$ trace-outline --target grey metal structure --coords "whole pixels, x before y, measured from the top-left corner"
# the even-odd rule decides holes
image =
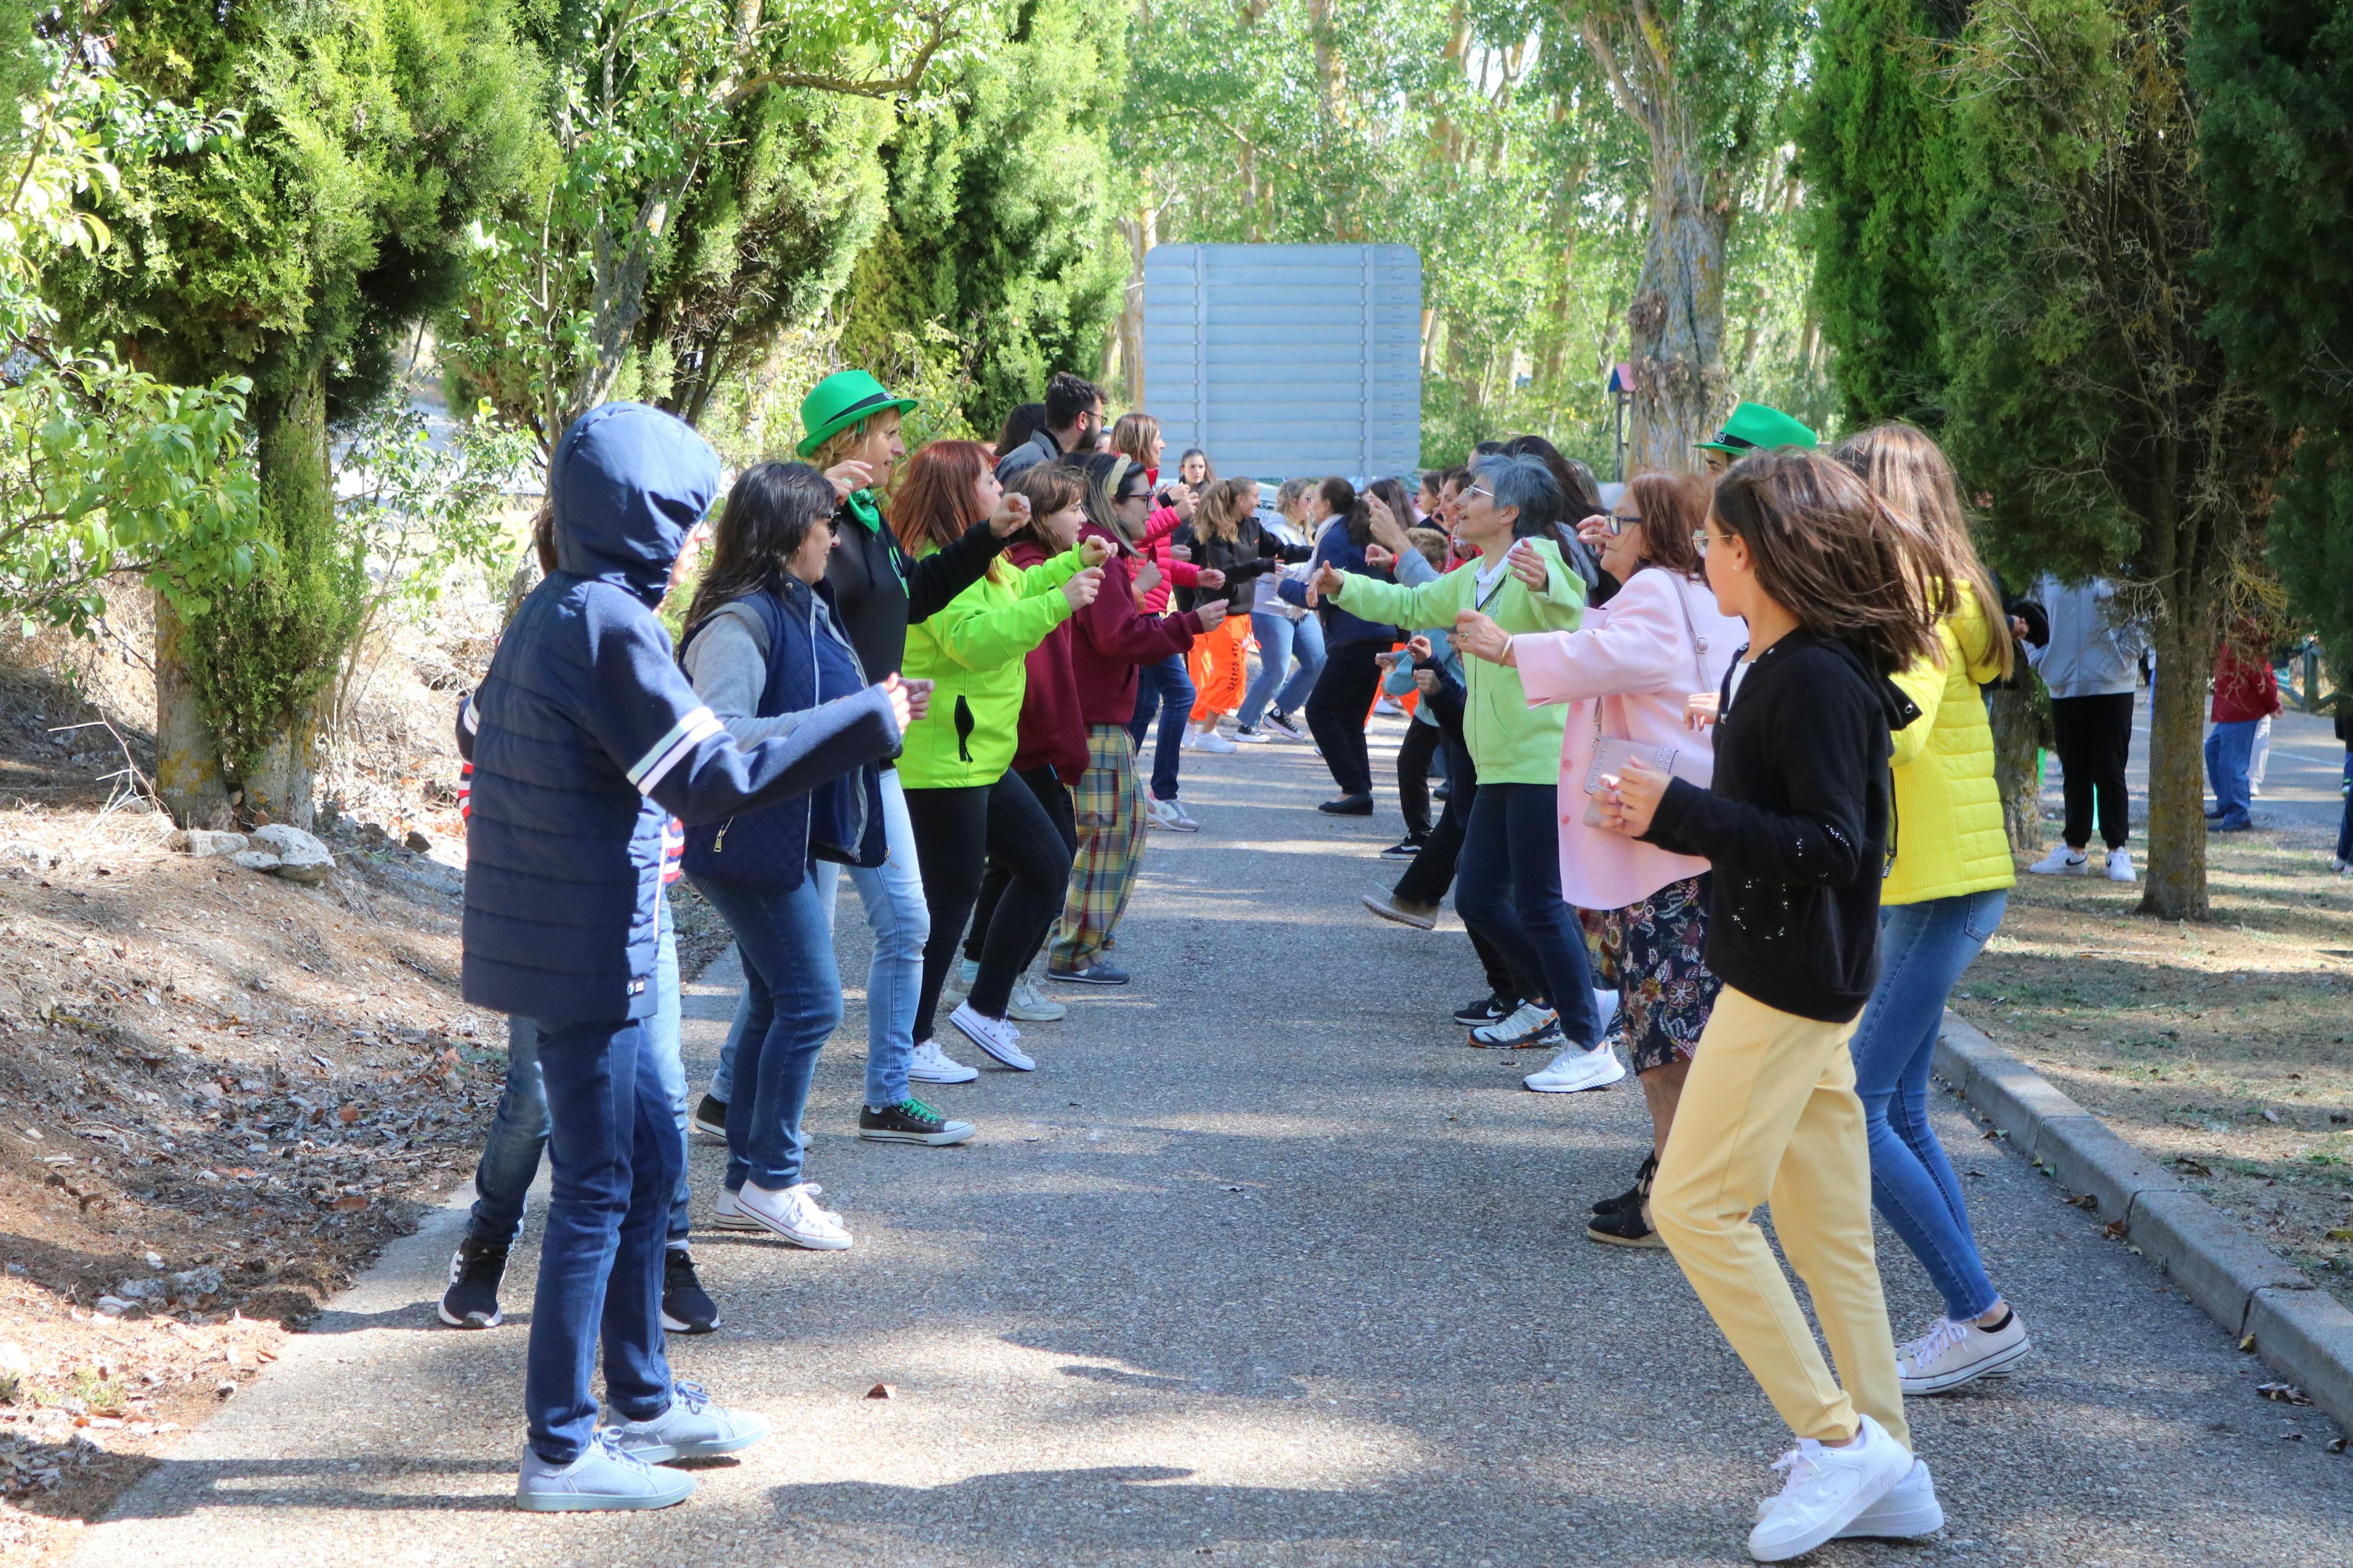
[[[1419,460],[1421,269],[1417,249],[1397,245],[1162,245],[1146,253],[1144,269],[1144,387],[1140,405],[1160,420],[1172,463],[1187,447],[1203,447],[1223,473],[1277,479],[1296,475],[1338,474],[1358,479],[1413,473]]]

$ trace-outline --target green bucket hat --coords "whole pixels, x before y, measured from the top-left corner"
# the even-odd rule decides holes
[[[796,449],[799,457],[808,459],[828,438],[845,428],[886,410],[911,411],[920,406],[919,399],[895,398],[870,374],[862,370],[845,370],[828,376],[813,387],[802,404],[801,419],[806,433]]]
[[[1736,458],[1753,449],[1790,447],[1810,450],[1819,447],[1818,433],[1792,416],[1765,405],[1744,402],[1738,405],[1714,438],[1694,445],[1700,448],[1724,452]]]

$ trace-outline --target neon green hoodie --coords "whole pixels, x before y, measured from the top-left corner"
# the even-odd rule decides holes
[[[897,767],[903,786],[911,788],[991,785],[1008,771],[1017,750],[1018,721],[1026,689],[1025,656],[1073,613],[1061,586],[1082,568],[1075,549],[1023,571],[999,556],[984,576],[928,618],[909,626],[902,671],[906,677],[936,682],[926,718],[908,727]]]

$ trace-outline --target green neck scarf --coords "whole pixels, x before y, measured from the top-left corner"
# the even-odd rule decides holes
[[[849,494],[843,503],[844,509],[871,532],[880,532],[882,526],[881,515],[871,490],[860,489]]]

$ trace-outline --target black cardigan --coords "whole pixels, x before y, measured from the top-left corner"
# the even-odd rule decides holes
[[[985,521],[972,526],[958,541],[918,559],[909,556],[886,521],[879,530],[869,528],[844,506],[835,516],[835,545],[828,560],[825,580],[832,587],[840,619],[870,682],[902,671],[907,626],[930,617],[980,578],[1005,546]]]
[[[1725,984],[1779,1011],[1841,1025],[1860,1014],[1876,981],[1880,887],[1894,854],[1891,733],[1917,717],[1917,709],[1846,645],[1794,631],[1776,642],[1751,664],[1716,721],[1713,792],[1678,779],[1670,783],[1645,839],[1672,852],[1704,857],[1714,866],[1704,953],[1709,966]]]
[[[1253,516],[1242,519],[1233,542],[1219,540],[1197,532],[1189,522],[1177,528],[1170,542],[1187,545],[1192,552],[1191,564],[1198,568],[1214,567],[1225,574],[1226,586],[1212,591],[1179,586],[1176,591],[1178,611],[1191,610],[1210,600],[1224,599],[1229,616],[1249,616],[1255,596],[1255,579],[1285,564],[1305,563],[1314,553],[1309,546],[1287,544],[1264,530]]]

